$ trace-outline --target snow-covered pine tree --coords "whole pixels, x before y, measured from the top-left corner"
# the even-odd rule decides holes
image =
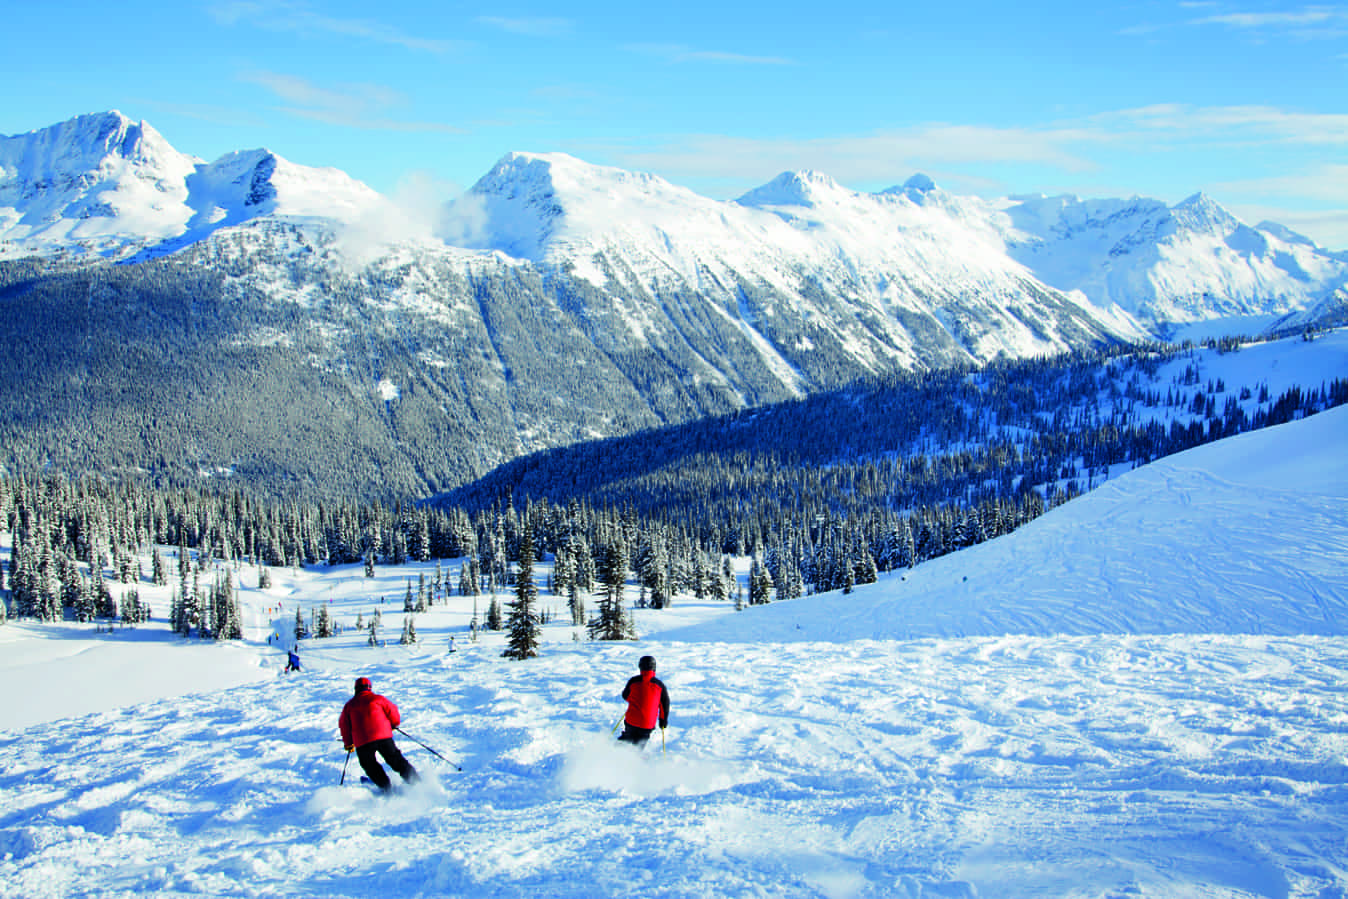
[[[141,621],[141,605],[138,591],[134,589],[124,592],[121,601],[121,620],[124,625],[133,626]]]
[[[117,601],[113,596],[105,580],[100,575],[95,582],[94,588],[96,592],[96,617],[109,622],[116,620],[119,614]]]
[[[412,590],[410,578],[407,581],[407,587],[403,607],[403,613],[413,613],[415,610],[415,602]]]
[[[585,623],[585,604],[578,584],[572,581],[568,585],[568,606],[571,613],[572,625],[578,627]]]
[[[297,641],[305,638],[309,636],[309,631],[305,623],[301,610],[297,606],[294,625],[294,637]]]
[[[372,646],[376,646],[380,644],[378,633],[379,623],[376,617],[372,616],[368,625],[368,630],[367,645]]]
[[[757,605],[766,604],[771,600],[772,580],[767,568],[760,560],[754,559],[751,565],[749,581],[749,605]]]
[[[417,644],[418,640],[415,628],[414,616],[410,614],[405,614],[403,621],[403,627],[399,642],[402,645],[412,645]]]
[[[152,552],[152,583],[156,586],[166,586],[168,582],[168,573],[166,565],[157,545]]]
[[[501,608],[497,598],[494,594],[490,600],[484,623],[486,629],[496,631],[501,630],[503,626]]]
[[[51,546],[45,538],[40,541],[37,573],[38,618],[43,621],[52,622],[62,620],[62,611],[56,565]]]
[[[243,630],[242,617],[239,602],[238,590],[232,587],[232,583],[227,576],[226,582],[228,595],[227,602],[228,616],[223,638],[233,640],[243,638]]]
[[[316,622],[314,633],[315,638],[329,638],[335,636],[335,626],[329,609],[326,603],[320,605],[317,611]]]
[[[624,592],[626,580],[626,567],[623,550],[615,541],[604,547],[599,573],[602,587],[599,597],[596,613],[587,626],[589,637],[593,640],[622,640],[634,638],[634,631],[624,605]]]
[[[534,553],[534,540],[531,523],[526,525],[519,547],[519,568],[516,576],[515,599],[509,605],[507,649],[501,654],[507,658],[521,660],[537,657],[540,631],[536,609],[537,591],[533,576]]]

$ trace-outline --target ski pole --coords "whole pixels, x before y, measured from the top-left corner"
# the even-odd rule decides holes
[[[662,725],[661,729],[662,739],[662,754],[664,754],[666,750],[666,739],[665,730],[666,730]]]
[[[612,733],[616,733],[619,727],[622,723],[625,715],[625,712],[620,714],[611,731]]]
[[[421,741],[400,728],[400,727],[394,728],[404,736],[416,743],[452,767],[457,771],[462,771],[461,767],[453,763],[438,752]]]
[[[341,778],[338,785],[344,785],[344,781],[347,768],[352,751],[348,750],[346,756],[343,767]]]

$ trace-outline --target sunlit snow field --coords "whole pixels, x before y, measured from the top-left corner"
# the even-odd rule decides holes
[[[549,624],[539,659],[504,661],[501,635],[467,638],[473,600],[455,596],[415,619],[420,645],[397,646],[406,584],[436,564],[393,568],[273,569],[271,589],[258,592],[255,568],[237,570],[250,638],[240,645],[203,645],[166,636],[167,597],[144,588],[158,620],[136,630],[96,636],[88,626],[11,622],[0,628],[0,668],[8,687],[0,721],[0,896],[827,896],[1334,897],[1348,893],[1348,407],[1193,450],[1125,474],[1009,535],[856,589],[743,610],[681,597],[672,610],[637,612],[639,643],[586,643],[569,625]],[[337,737],[336,718],[356,676],[367,675],[405,714],[399,741],[426,781],[386,800],[360,786]],[[640,753],[613,741],[621,685],[650,652],[674,698],[670,729]],[[284,655],[266,640],[316,604],[328,603],[348,632],[301,646],[304,672],[282,677]],[[351,626],[383,597],[387,646],[373,648]],[[563,600],[543,592],[543,604],[565,618]]]

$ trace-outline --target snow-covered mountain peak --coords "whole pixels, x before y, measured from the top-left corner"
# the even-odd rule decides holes
[[[471,191],[475,195],[528,200],[536,203],[551,199],[576,203],[588,201],[600,196],[653,197],[668,194],[690,194],[686,189],[676,187],[658,176],[589,163],[564,153],[543,153],[511,152],[502,157],[491,170],[474,185]]]
[[[843,187],[828,175],[812,170],[783,172],[771,181],[742,195],[737,201],[740,205],[760,208],[783,207],[815,208],[824,205],[831,205],[854,196],[854,192]]]
[[[1177,223],[1193,230],[1211,233],[1229,233],[1243,223],[1205,193],[1197,192],[1172,208],[1172,214]]]
[[[903,196],[918,205],[926,205],[928,201],[942,194],[934,180],[925,174],[917,172],[901,185],[889,188],[884,193],[888,195]]]
[[[665,228],[676,230],[689,218],[701,218],[709,207],[723,205],[650,174],[591,164],[562,153],[533,153],[511,152],[505,156],[469,190],[484,212],[485,226],[471,248],[497,250],[515,258],[539,261],[549,252],[582,252],[588,254],[602,247],[631,240],[639,247],[666,242]]]
[[[21,135],[0,138],[0,239],[19,252],[90,251],[120,258],[143,250],[166,253],[206,236],[214,229],[271,214],[347,221],[378,200],[376,192],[335,169],[315,169],[294,165],[265,150],[230,153],[212,164],[178,151],[146,122],[134,122],[116,110],[87,115]]]

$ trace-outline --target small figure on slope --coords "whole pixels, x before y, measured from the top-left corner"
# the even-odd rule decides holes
[[[629,703],[624,720],[624,729],[618,740],[633,743],[639,747],[644,746],[657,725],[662,729],[667,727],[670,703],[668,691],[662,681],[655,677],[656,663],[652,656],[644,656],[638,661],[639,674],[629,679],[621,695]]]
[[[382,791],[388,791],[391,785],[390,779],[378,761],[377,754],[407,783],[415,782],[418,777],[416,770],[404,757],[392,738],[393,729],[400,725],[400,714],[396,705],[385,697],[372,691],[370,679],[360,676],[355,682],[355,695],[345,704],[339,719],[339,726],[346,752],[356,751],[359,763],[369,779]]]
[[[297,648],[288,651],[288,659],[286,667],[283,669],[283,673],[289,673],[292,671],[300,671],[300,660],[297,652]]]

